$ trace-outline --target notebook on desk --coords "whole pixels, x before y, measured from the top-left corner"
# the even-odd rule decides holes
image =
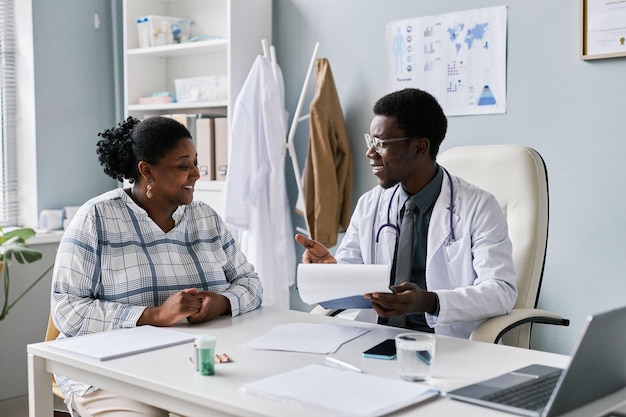
[[[51,347],[67,351],[101,361],[105,361],[157,349],[193,342],[195,335],[168,328],[146,325],[125,329],[120,329],[57,340],[49,342]]]
[[[550,417],[560,415],[610,394],[626,386],[626,306],[605,313],[589,316],[573,352],[569,368],[563,369],[540,365],[531,365],[488,380],[449,392],[447,395],[455,399],[526,416]]]

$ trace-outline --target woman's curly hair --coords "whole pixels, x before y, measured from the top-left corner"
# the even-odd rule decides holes
[[[116,126],[97,133],[102,139],[97,142],[97,150],[98,158],[106,174],[119,181],[126,179],[132,184],[139,178],[138,163],[142,160],[156,166],[162,157],[177,146],[179,139],[191,139],[191,135],[185,126],[171,118],[156,116],[141,121],[130,116]]]

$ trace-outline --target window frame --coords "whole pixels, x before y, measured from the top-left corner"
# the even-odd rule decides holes
[[[19,215],[18,194],[17,160],[18,153],[17,144],[17,53],[15,7],[13,0],[0,0],[0,152],[0,226],[6,226],[17,224]]]
[[[7,201],[14,213],[2,219],[0,224],[4,227],[8,226],[37,227],[37,168],[36,135],[34,53],[33,38],[33,21],[32,0],[0,0],[3,8],[11,7],[13,15],[14,42],[13,47],[15,69],[14,88],[14,111],[12,115],[11,126],[12,131],[6,139],[10,145],[7,155],[3,150],[2,157],[7,167],[6,173],[10,178],[12,188],[8,190]]]

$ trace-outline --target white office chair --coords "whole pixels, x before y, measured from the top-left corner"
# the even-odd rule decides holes
[[[484,145],[482,146],[465,146],[448,149],[438,156],[437,161],[450,172],[494,194],[507,219],[509,235],[513,245],[513,259],[517,276],[518,297],[513,311],[509,314],[488,319],[472,332],[470,339],[497,343],[502,337],[502,342],[508,345],[529,348],[532,323],[554,324],[568,326],[570,321],[557,314],[536,308],[543,275],[548,233],[549,203],[548,185],[546,167],[543,159],[538,152],[531,148],[518,145]]]
[[[517,277],[518,297],[512,313],[486,320],[471,334],[470,339],[494,343],[502,342],[507,345],[529,348],[532,323],[538,323],[568,326],[570,321],[554,313],[536,308],[542,279],[547,245],[549,208],[547,173],[544,161],[537,151],[527,147],[516,145],[485,145],[483,146],[464,146],[449,149],[439,155],[437,161],[450,172],[494,194],[507,219],[510,238],[513,245],[513,259]],[[327,310],[317,306],[310,312],[315,314],[336,315],[342,310]]]

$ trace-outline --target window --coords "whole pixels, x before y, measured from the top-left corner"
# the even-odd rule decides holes
[[[16,57],[16,38],[14,0],[0,0],[0,131],[0,226],[13,225],[18,223],[19,212],[17,178],[17,126]]]

